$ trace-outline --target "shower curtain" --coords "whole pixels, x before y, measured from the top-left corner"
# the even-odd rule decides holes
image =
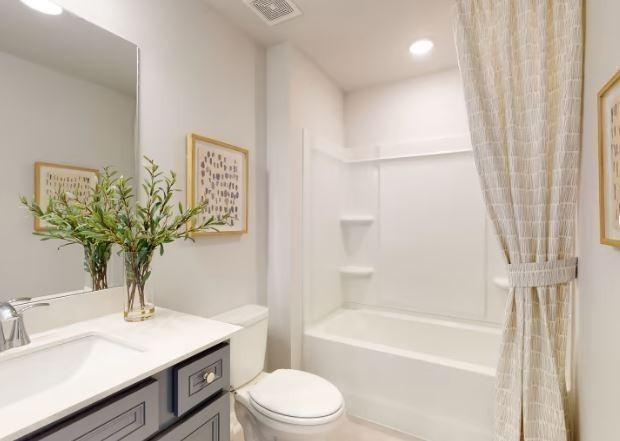
[[[575,241],[576,210],[581,124],[582,64],[582,0],[457,0],[457,14],[455,34],[460,68],[464,85],[474,155],[488,212],[505,253],[511,289],[509,293],[500,359],[498,367],[495,412],[495,439],[499,441],[567,441],[570,437],[570,413],[568,408],[565,368],[573,281],[576,276]]]

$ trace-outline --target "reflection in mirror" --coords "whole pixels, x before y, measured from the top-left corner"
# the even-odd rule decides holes
[[[0,301],[18,297],[33,297],[90,290],[93,284],[90,274],[84,270],[84,249],[80,244],[58,248],[63,242],[56,240],[43,241],[33,235],[34,219],[20,203],[19,196],[38,197],[43,206],[47,203],[46,195],[60,188],[78,192],[97,178],[93,171],[110,165],[126,176],[134,176],[135,170],[137,75],[137,46],[65,11],[59,15],[47,15],[30,8],[18,0],[1,0],[0,5],[0,203],[2,209],[0,219]],[[109,288],[122,284],[122,262],[113,251],[106,276]]]

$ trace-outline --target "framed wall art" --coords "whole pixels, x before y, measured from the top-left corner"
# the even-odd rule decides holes
[[[618,71],[599,92],[598,99],[599,162],[599,192],[600,224],[600,240],[602,244],[620,247],[620,71]]]
[[[195,236],[234,234],[243,234],[248,232],[248,185],[249,155],[248,150],[213,139],[190,133],[187,138],[187,203],[189,207],[193,207],[207,199],[208,204],[205,210],[201,213],[196,222],[201,223],[212,216],[225,221],[225,225],[218,226],[216,231],[206,231],[194,233]]]
[[[60,192],[69,192],[79,199],[83,199],[87,197],[97,184],[98,176],[98,170],[94,169],[68,165],[57,164],[45,162],[35,162],[34,166],[35,186],[35,201],[44,212],[47,208],[50,198]],[[46,229],[46,225],[35,216],[34,228],[37,232]]]

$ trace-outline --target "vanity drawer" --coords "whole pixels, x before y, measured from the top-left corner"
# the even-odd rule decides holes
[[[224,343],[218,346],[213,350],[205,354],[200,354],[175,367],[173,373],[174,395],[174,411],[177,416],[181,416],[195,406],[201,403],[221,390],[228,391],[230,382],[229,371],[229,345]]]
[[[161,434],[154,437],[151,441],[230,441],[229,400],[229,392],[223,391],[219,397],[202,407],[200,407],[187,415],[180,423],[168,429]]]
[[[33,437],[27,440],[48,441],[141,441],[158,431],[159,425],[159,406],[158,402],[159,390],[157,381],[149,380],[140,385],[113,398],[86,410],[51,429]]]

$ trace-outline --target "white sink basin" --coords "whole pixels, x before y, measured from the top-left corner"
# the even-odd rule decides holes
[[[67,382],[96,381],[99,375],[105,375],[105,371],[112,367],[127,363],[142,352],[139,348],[115,338],[100,334],[85,334],[68,339],[62,340],[43,346],[16,352],[13,357],[10,351],[5,353],[6,357],[0,358],[0,380],[2,384],[2,390],[0,394],[0,409],[54,388],[62,388],[63,384]]]

